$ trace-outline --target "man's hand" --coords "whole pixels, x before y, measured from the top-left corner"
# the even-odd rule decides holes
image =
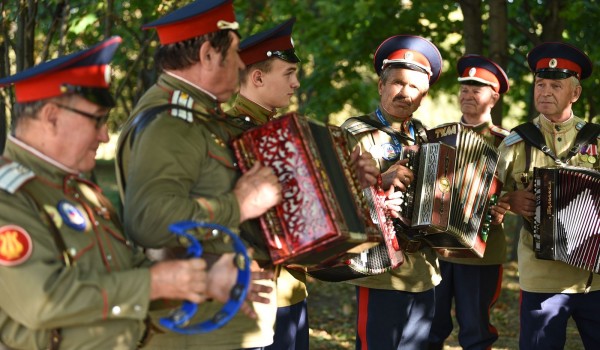
[[[399,191],[395,191],[394,186],[391,186],[389,190],[385,192],[386,199],[385,202],[385,206],[389,211],[390,215],[394,218],[399,218],[400,216],[401,204],[403,203],[404,199],[403,200],[404,193]]]
[[[225,304],[228,299],[232,288],[236,282],[238,270],[234,262],[235,253],[225,253],[212,265],[208,273],[208,281],[207,296]],[[246,299],[240,310],[249,317],[256,319],[257,315],[249,302],[257,302],[267,304],[271,301],[262,295],[265,293],[270,293],[273,288],[255,282],[259,280],[273,279],[273,270],[262,270],[254,260],[251,265],[251,282],[248,288]]]
[[[536,207],[535,204],[535,195],[533,192],[533,183],[531,182],[526,189],[514,191],[514,192],[507,193],[508,198],[506,200],[508,203],[511,211],[516,214],[521,215],[527,218],[530,218],[534,216]]]
[[[351,154],[350,159],[350,163],[353,167],[354,171],[357,175],[361,188],[367,188],[376,184],[377,182],[377,177],[379,176],[380,172],[375,161],[372,156],[369,152],[363,152],[361,155],[361,149],[360,145],[357,145]]]
[[[150,299],[153,300],[163,298],[181,300],[188,300],[195,303],[199,303],[206,300],[207,283],[206,262],[202,259],[190,259],[186,260],[171,260],[159,262],[150,267],[151,280]]]
[[[413,181],[414,177],[413,173],[406,165],[409,161],[408,159],[404,159],[397,162],[381,174],[382,180],[382,187],[384,191],[388,191],[392,185],[394,186],[402,192],[406,192],[409,184]]]
[[[282,197],[282,187],[274,173],[270,167],[265,167],[256,162],[249,171],[242,175],[237,182],[233,191],[238,201],[240,208],[240,222],[257,217],[261,215],[281,201]]]
[[[495,225],[502,223],[505,215],[507,211],[511,209],[509,201],[509,195],[505,194],[500,197],[497,204],[490,207],[491,215],[492,215],[492,219],[491,223]]]

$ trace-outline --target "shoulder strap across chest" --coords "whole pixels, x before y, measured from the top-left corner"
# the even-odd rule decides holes
[[[566,162],[575,155],[582,146],[595,140],[600,134],[600,125],[592,123],[587,123],[579,130],[574,143],[566,157],[559,159],[554,153],[546,144],[543,136],[540,130],[531,122],[527,122],[516,127],[512,130],[520,135],[527,144],[536,148],[552,158],[556,162],[560,164]]]

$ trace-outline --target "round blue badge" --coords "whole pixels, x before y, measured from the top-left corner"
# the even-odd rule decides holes
[[[385,143],[380,146],[382,153],[382,158],[388,161],[394,160],[398,158],[400,154],[401,150],[399,147],[393,144],[389,143]]]
[[[69,202],[65,200],[60,200],[57,205],[57,209],[59,213],[66,225],[78,231],[83,231],[86,227],[86,221],[84,216],[74,205]]]

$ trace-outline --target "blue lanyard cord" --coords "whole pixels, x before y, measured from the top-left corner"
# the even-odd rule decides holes
[[[386,126],[391,128],[391,126],[389,122],[385,119],[380,109],[378,107],[375,112],[376,112],[376,115],[381,123]],[[395,136],[391,135],[390,136],[392,140],[392,141],[397,148],[401,150],[402,148],[402,144]],[[414,140],[415,138],[415,134],[414,127],[412,123],[409,123],[408,126],[410,135]]]

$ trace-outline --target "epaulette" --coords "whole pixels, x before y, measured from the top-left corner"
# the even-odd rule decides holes
[[[16,162],[4,162],[0,166],[0,189],[12,194],[19,190],[19,188],[31,179],[36,176],[34,172],[20,164]]]
[[[489,129],[492,134],[501,138],[506,138],[510,133],[509,131],[497,126],[493,125],[491,125]]]
[[[587,123],[583,122],[578,122],[575,127],[577,130],[581,130],[581,128]]]
[[[176,90],[172,92],[171,99],[170,103],[176,105],[182,106],[189,110],[192,110],[194,105],[194,101],[192,97],[188,94],[180,90]],[[181,109],[172,108],[171,111],[171,115],[182,119],[190,123],[193,122],[194,117],[192,112]]]
[[[514,131],[513,131],[509,133],[509,135],[504,138],[503,142],[506,146],[510,146],[515,144],[523,140],[521,136],[517,133]]]
[[[375,127],[360,121],[356,120],[348,120],[342,124],[342,128],[345,129],[352,134],[355,135],[363,133],[373,131],[378,129]]]

